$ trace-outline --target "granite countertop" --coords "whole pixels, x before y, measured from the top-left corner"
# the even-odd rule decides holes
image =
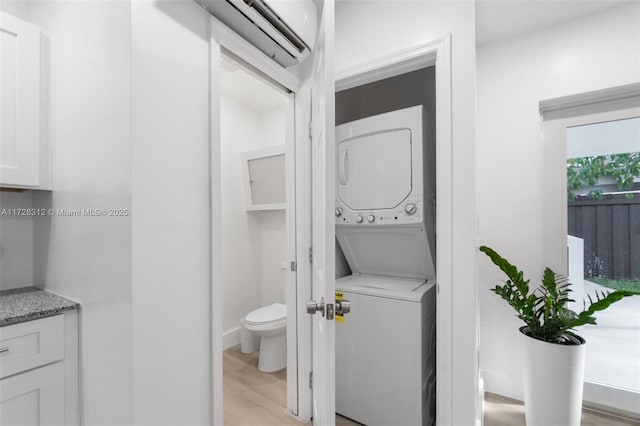
[[[51,316],[59,314],[69,310],[77,309],[80,307],[79,303],[48,292],[35,287],[24,287],[15,289],[0,291],[0,327]]]

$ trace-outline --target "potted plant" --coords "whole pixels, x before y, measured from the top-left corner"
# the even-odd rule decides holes
[[[553,425],[580,426],[584,374],[585,340],[574,332],[574,328],[587,324],[597,324],[593,313],[606,309],[613,303],[625,297],[640,294],[636,292],[624,290],[597,294],[594,301],[589,295],[589,305],[582,312],[577,313],[567,308],[567,302],[573,302],[569,295],[571,291],[569,282],[561,279],[549,267],[545,268],[540,288],[530,289],[529,280],[524,278],[523,272],[492,249],[483,245],[480,250],[488,256],[494,264],[500,268],[508,278],[503,285],[497,285],[491,289],[517,311],[517,316],[526,324],[519,329],[525,339],[524,380],[525,415],[528,426],[544,426]]]

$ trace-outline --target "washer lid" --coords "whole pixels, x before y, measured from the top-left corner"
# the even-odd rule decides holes
[[[250,323],[258,324],[261,323],[266,323],[281,320],[286,318],[286,305],[279,303],[274,303],[274,304],[263,307],[255,310],[251,312],[246,316],[245,320]]]
[[[348,293],[353,293],[414,302],[421,302],[426,293],[436,285],[433,281],[426,281],[418,279],[410,279],[378,276],[366,275],[353,275],[336,279],[336,290]]]
[[[419,225],[378,226],[358,225],[336,226],[336,236],[351,270],[355,274],[409,278],[424,280],[436,278],[434,258],[432,254],[432,246],[424,226]]]

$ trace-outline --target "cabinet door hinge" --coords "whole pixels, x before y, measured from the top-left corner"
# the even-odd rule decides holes
[[[291,261],[290,264],[290,270],[295,272],[296,270],[297,272],[297,263],[295,261]]]
[[[311,246],[309,249],[309,263],[313,263],[313,249]]]
[[[309,388],[312,389],[313,387],[313,372],[310,372],[309,375]]]
[[[313,136],[313,122],[311,121],[309,121],[309,125],[308,132],[310,141],[312,140]]]

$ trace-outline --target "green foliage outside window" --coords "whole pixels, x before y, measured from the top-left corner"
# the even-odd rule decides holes
[[[577,197],[576,192],[595,185],[602,176],[609,176],[614,178],[620,190],[628,190],[633,187],[634,179],[640,177],[640,152],[632,152],[634,153],[617,154],[576,158],[567,160],[567,195],[569,201],[574,201]],[[602,199],[603,194],[601,189],[591,189],[586,196],[590,199],[597,200]],[[633,194],[629,193],[624,195],[629,199],[633,198]]]

